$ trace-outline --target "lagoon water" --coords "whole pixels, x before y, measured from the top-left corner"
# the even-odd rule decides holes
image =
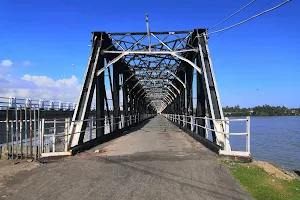
[[[261,160],[271,162],[283,167],[293,169],[300,169],[300,116],[275,116],[273,117],[269,116],[267,117],[251,117],[251,153],[252,157],[256,160]],[[246,142],[245,140],[245,136],[231,136],[230,140],[233,150],[244,150]],[[230,132],[238,132],[245,131],[245,125],[240,122],[236,122],[230,124]]]

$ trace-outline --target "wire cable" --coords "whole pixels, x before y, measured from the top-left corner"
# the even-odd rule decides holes
[[[249,18],[252,14],[253,15],[258,12],[260,11],[270,4],[276,0],[272,0],[270,1],[266,4],[253,12],[249,15]],[[223,32],[221,32],[214,36],[214,37],[222,35],[227,32],[225,31]]]
[[[209,35],[217,33],[228,30],[229,29],[233,28],[249,21],[255,18],[267,13],[276,9],[282,6],[291,1],[292,0],[286,0],[286,1],[276,6],[262,12],[247,19],[240,22],[227,27],[219,30],[208,33],[206,34]]]
[[[234,16],[249,6],[257,0],[253,0],[246,5],[231,15],[220,22],[212,27],[207,30],[209,30],[213,29],[218,26],[220,25]]]

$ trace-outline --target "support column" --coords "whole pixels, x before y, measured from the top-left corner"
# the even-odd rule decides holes
[[[104,121],[105,116],[104,105],[105,92],[104,77],[104,73],[102,73],[102,74],[96,77],[96,136],[97,138],[103,136],[104,134]],[[104,58],[102,57],[101,58],[101,62],[103,67],[104,62]],[[103,120],[99,120],[99,119],[103,119]]]
[[[77,145],[83,143],[84,136],[87,123],[86,119],[89,117],[91,104],[95,87],[95,78],[97,70],[104,66],[101,62],[102,57],[100,54],[103,39],[102,41],[103,32],[100,33],[96,34],[93,33],[93,40],[92,49],[85,74],[84,78],[84,82],[79,96],[79,100],[74,111],[69,131],[70,137],[68,143],[68,149]]]
[[[125,124],[124,123],[125,127],[128,126],[128,122],[125,122],[129,119],[127,118],[128,114],[128,84],[125,84],[123,87],[123,112]],[[123,74],[123,82],[129,77],[128,72],[124,71]]]
[[[206,35],[201,35],[205,30],[196,29],[195,32],[197,36],[197,42],[196,46],[199,48],[199,52],[198,57],[201,62],[200,68],[201,68],[204,81],[203,82],[207,105],[211,118],[216,119],[224,119],[223,112],[220,101],[217,87],[214,75],[213,68],[208,47]],[[226,150],[231,149],[230,146],[229,141],[225,138],[223,134],[217,133],[225,131],[225,122],[215,121],[216,122],[210,121],[211,128],[215,128],[218,132],[212,132],[213,142],[219,145],[224,149],[226,145]]]
[[[196,117],[205,117],[206,113],[205,100],[204,90],[203,79],[202,74],[196,71],[197,75],[197,98],[196,113]],[[203,137],[205,137],[205,129],[198,127],[198,134]],[[197,119],[196,122],[199,125],[205,127],[205,119]],[[199,66],[199,61],[197,58],[197,66]]]
[[[192,90],[193,84],[193,74],[194,68],[192,66],[188,65],[186,67],[186,87],[187,96],[186,94],[187,100],[187,105],[186,116],[190,116],[193,115],[193,94]],[[190,131],[191,129],[191,124],[187,124],[187,127]],[[190,117],[189,117],[187,119],[190,123]]]
[[[185,111],[186,111],[185,106],[185,88],[181,85],[183,84],[177,84],[177,88],[178,87],[180,88],[179,103],[179,113],[177,114],[181,115],[185,115],[186,114]],[[183,71],[179,71],[178,73],[178,77],[180,78],[182,82],[185,82],[185,72]],[[182,117],[183,116],[179,117],[181,121],[180,122],[180,123],[183,127],[183,122],[184,118]]]
[[[120,69],[122,65],[122,63],[120,62],[118,62],[113,65],[113,90],[112,94],[113,98],[113,105],[114,111],[113,109],[114,123],[113,129],[114,131],[117,130],[119,128],[118,124],[120,120],[120,103],[119,90],[120,86],[119,75]]]

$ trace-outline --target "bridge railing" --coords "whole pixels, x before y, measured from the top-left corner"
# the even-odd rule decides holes
[[[41,118],[41,109],[33,107],[33,108],[16,107],[14,108],[7,108],[1,111],[0,120],[0,156],[14,159],[19,158],[37,158],[41,156],[46,156],[50,153],[60,155],[69,155],[68,148],[68,141],[70,137],[69,132],[70,125],[72,122],[70,118],[55,118],[49,119]],[[87,127],[85,131],[84,142],[86,142],[96,138],[96,130],[101,128],[104,129],[104,134],[109,134],[115,130],[124,128],[126,126],[132,125],[152,116],[149,114],[124,116],[116,117],[106,115],[105,118],[97,119],[92,116],[85,120],[87,123]],[[97,126],[101,120],[101,126]],[[77,132],[73,134],[79,134],[82,132]],[[80,121],[75,121],[75,123],[80,123]]]
[[[40,128],[41,127],[40,110],[35,108],[28,109],[22,108],[24,109],[16,108],[12,109],[10,108],[6,108],[5,111],[1,111],[0,120],[0,157],[4,156],[8,158],[37,158],[38,147]]]
[[[213,142],[212,132],[222,134],[224,139],[222,148],[219,152],[220,155],[243,156],[250,156],[250,116],[245,117],[235,118],[215,119],[210,118],[206,117],[199,117],[182,115],[170,114],[161,114],[168,119],[178,124],[183,127],[188,128],[195,133],[198,134],[200,129],[205,129],[205,139],[209,140]],[[231,136],[245,136],[245,150],[232,150],[231,144],[230,139],[231,141]],[[221,124],[224,124],[225,126],[222,131],[218,130],[216,127]],[[199,119],[204,120],[204,125],[199,125]],[[231,132],[232,126],[236,130],[239,132]],[[238,127],[234,125],[238,123]],[[245,124],[239,124],[243,122]]]
[[[40,99],[23,98],[7,97],[0,97],[0,110],[3,110],[17,108],[36,108],[44,110],[68,110],[72,111],[76,109],[76,105],[75,103],[59,101],[48,100]],[[96,106],[95,105],[91,105],[91,110],[95,110]],[[107,110],[113,110],[113,106],[109,106]],[[120,106],[120,110],[122,111],[124,107]],[[107,109],[106,107],[105,105],[105,109]]]
[[[68,142],[71,135],[69,133],[69,129],[72,122],[77,123],[87,122],[87,128],[83,131],[79,131],[72,134],[76,134],[85,133],[84,136],[83,143],[87,142],[96,138],[96,132],[98,128],[104,130],[104,135],[111,133],[119,129],[125,128],[125,127],[136,124],[144,120],[153,116],[153,114],[138,114],[136,115],[130,115],[126,116],[122,115],[120,117],[106,116],[103,118],[97,119],[92,116],[87,119],[83,120],[71,121],[70,118],[62,119],[42,119],[41,132],[41,139],[40,146],[41,152],[39,152],[41,156],[58,155],[63,155],[63,152],[68,155],[71,153],[68,150]],[[102,126],[97,126],[97,121],[99,124],[99,120]]]
[[[33,108],[33,107],[41,109],[50,110],[74,110],[76,106],[76,104],[68,102],[58,101],[49,100],[39,99],[24,98],[6,97],[0,97],[0,110],[3,110],[17,108]]]

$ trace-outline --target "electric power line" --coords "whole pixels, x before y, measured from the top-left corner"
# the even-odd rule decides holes
[[[246,8],[256,1],[257,0],[252,0],[252,1],[237,11],[231,15],[215,25],[212,27],[208,29],[210,30],[218,26],[231,18]]]
[[[249,17],[254,14],[260,11],[270,4],[276,0],[272,0],[270,1],[266,4],[253,12],[249,15]],[[226,31],[218,33],[216,36],[213,37],[219,36],[227,32],[224,32]]]
[[[291,1],[292,0],[286,0],[286,1],[276,6],[262,12],[247,19],[232,25],[219,30],[208,33],[206,34],[209,35],[225,31],[229,29],[233,28],[249,21],[255,18],[267,13],[276,9],[282,6]]]

